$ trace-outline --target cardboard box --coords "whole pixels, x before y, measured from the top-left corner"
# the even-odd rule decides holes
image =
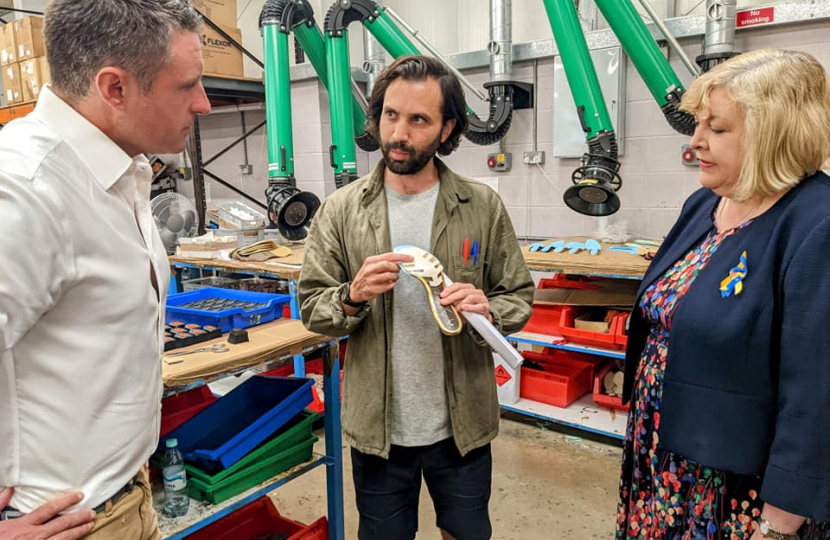
[[[199,12],[216,24],[233,28],[237,26],[237,0],[192,0],[191,3]]]
[[[45,56],[46,52],[43,33],[43,18],[31,16],[13,22],[15,41],[17,49],[17,60],[18,62],[28,59]]]
[[[23,97],[24,101],[36,101],[44,85],[50,82],[50,71],[46,56],[33,59],[27,60],[19,63],[21,74],[21,81]]]
[[[610,319],[606,320],[607,311],[602,310],[591,310],[579,316],[574,319],[574,327],[579,330],[583,330],[600,333],[608,333],[610,329]]]
[[[640,282],[633,280],[603,280],[592,282],[590,289],[569,289],[565,288],[555,289],[536,289],[534,293],[534,304],[605,307],[620,307],[630,309],[634,304]]]
[[[204,26],[202,41],[202,53],[205,74],[210,74],[237,77],[242,77],[244,73],[243,68],[243,56],[241,50],[223,37],[210,27]],[[222,26],[223,30],[240,44],[242,38],[240,29]]]
[[[19,65],[17,63],[1,67],[2,75],[4,96],[7,104],[23,103],[23,97],[21,83],[21,78]]]
[[[0,66],[6,66],[15,62],[16,62],[17,52],[16,44],[14,36],[13,24],[11,23],[0,26]]]

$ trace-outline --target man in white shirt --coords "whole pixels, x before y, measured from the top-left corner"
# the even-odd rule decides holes
[[[201,81],[202,68],[199,14],[184,0],[53,0],[46,10],[45,37],[53,83],[42,90],[35,112],[0,129],[0,442],[0,507],[0,538],[73,538],[146,540],[161,538],[144,464],[157,445],[160,419],[164,308],[169,272],[166,254],[150,213],[151,169],[144,153],[180,153],[196,116],[211,112]]]

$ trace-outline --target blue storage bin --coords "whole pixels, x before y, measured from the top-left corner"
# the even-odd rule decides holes
[[[203,326],[212,325],[221,328],[222,332],[227,332],[234,328],[246,328],[271,321],[282,316],[282,307],[290,301],[290,296],[282,294],[272,294],[208,287],[168,296],[166,303],[166,323],[177,320],[189,323],[196,323]],[[204,300],[211,298],[217,298],[264,304],[266,306],[246,310],[241,307],[235,307],[216,312],[185,307],[181,306]]]
[[[287,377],[260,376],[250,378],[167,435],[164,439],[177,438],[179,448],[186,460],[210,474],[215,474],[230,467],[270,437],[312,402],[312,394],[310,389],[314,382],[310,379]],[[164,448],[162,440],[159,448]]]

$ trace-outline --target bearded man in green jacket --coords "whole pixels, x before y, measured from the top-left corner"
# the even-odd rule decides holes
[[[337,191],[324,202],[314,219],[308,240],[299,291],[303,321],[310,330],[334,337],[349,335],[345,372],[342,422],[344,435],[351,447],[361,540],[413,540],[418,528],[418,503],[422,477],[426,482],[437,513],[437,524],[445,539],[486,540],[492,536],[488,507],[492,473],[490,443],[498,433],[499,417],[492,351],[470,326],[457,335],[442,335],[433,317],[425,290],[415,277],[400,273],[398,264],[412,261],[412,257],[392,252],[394,246],[413,245],[435,254],[454,283],[441,293],[441,304],[488,317],[505,335],[520,330],[530,316],[534,285],[525,264],[509,217],[499,196],[487,186],[455,175],[435,154],[448,155],[456,149],[467,124],[465,98],[457,79],[438,61],[425,57],[403,57],[391,65],[376,81],[369,110],[368,130],[381,144],[383,158],[371,174]]]

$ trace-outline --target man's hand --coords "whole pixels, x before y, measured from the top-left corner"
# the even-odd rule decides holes
[[[0,522],[0,537],[4,540],[76,540],[88,534],[94,528],[95,513],[91,510],[84,510],[57,517],[59,513],[80,502],[83,498],[83,494],[79,492],[72,492],[56,497],[28,514],[19,518]],[[10,486],[0,491],[0,509],[5,508],[11,499],[14,491]]]
[[[443,306],[454,305],[461,311],[478,313],[485,316],[491,324],[493,321],[488,298],[482,290],[475,288],[473,284],[455,282],[450,286],[443,290],[441,294],[441,303]]]
[[[349,296],[353,302],[367,302],[373,300],[382,294],[392,289],[399,278],[400,270],[398,263],[413,262],[413,256],[395,253],[385,253],[379,255],[366,258],[362,266],[352,281]]]

